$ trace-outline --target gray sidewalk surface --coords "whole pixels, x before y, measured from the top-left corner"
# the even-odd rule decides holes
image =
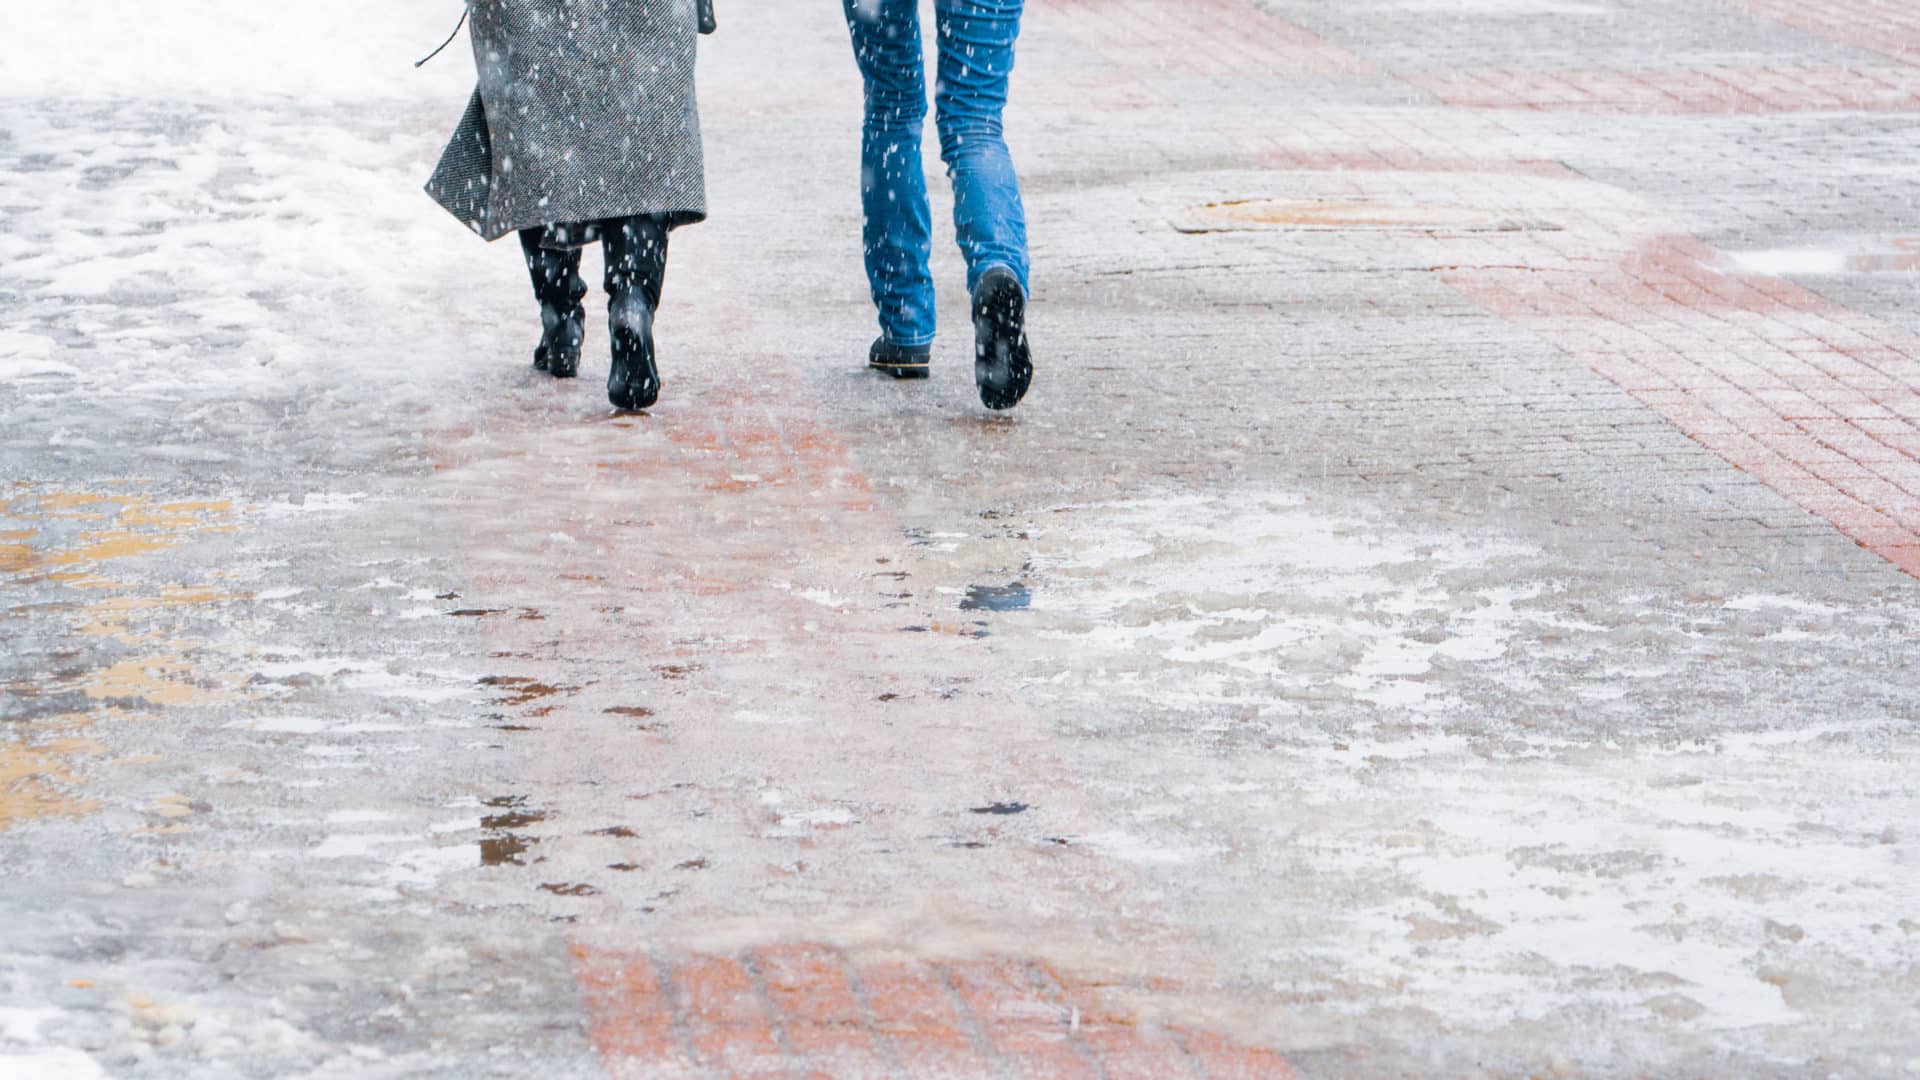
[[[525,366],[539,329],[516,251],[467,237],[417,191],[465,97],[458,48],[413,81],[395,75],[413,41],[361,42],[360,0],[290,51],[271,22],[156,14],[153,44],[223,27],[236,73],[112,70],[170,50],[102,35],[96,85],[65,38],[0,86],[0,1076],[1277,1075],[1913,1076],[1920,1073],[1920,675],[1920,318],[1912,301],[1920,17],[1866,0],[1351,0],[1033,0],[1008,124],[1033,226],[1035,389],[1005,417],[977,405],[959,257],[941,240],[942,331],[930,383],[897,384],[863,370],[873,322],[859,256],[858,85],[834,3],[727,6],[700,59],[712,220],[676,234],[660,328],[663,399],[648,415],[609,415],[596,299],[579,381],[556,384]],[[386,29],[429,39],[445,11],[410,3]],[[90,0],[76,26],[111,25],[111,2]]]

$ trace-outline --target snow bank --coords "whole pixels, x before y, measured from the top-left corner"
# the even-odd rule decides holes
[[[312,100],[377,99],[417,96],[431,85],[445,88],[471,82],[472,66],[464,37],[427,68],[417,71],[411,65],[446,37],[463,9],[458,0],[330,0],[326,3],[284,4],[244,0],[194,0],[190,3],[154,3],[143,0],[72,0],[59,4],[8,4],[6,42],[0,45],[0,96],[255,98],[289,96]]]

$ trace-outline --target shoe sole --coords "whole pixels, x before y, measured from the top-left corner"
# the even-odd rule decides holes
[[[973,321],[976,338],[975,376],[983,406],[996,411],[1013,407],[1021,401],[1030,386],[1032,373],[1031,355],[1024,329],[1025,296],[1017,280],[1009,274],[997,274],[984,283],[973,303]]]
[[[896,379],[907,380],[930,379],[930,362],[925,361],[910,363],[890,363],[870,360],[869,365],[870,369],[884,373]]]

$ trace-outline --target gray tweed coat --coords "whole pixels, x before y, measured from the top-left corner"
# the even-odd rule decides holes
[[[694,82],[697,31],[712,29],[710,0],[468,0],[478,86],[426,189],[434,200],[489,241],[520,229],[645,214],[669,216],[677,225],[702,220],[706,212],[702,146]]]

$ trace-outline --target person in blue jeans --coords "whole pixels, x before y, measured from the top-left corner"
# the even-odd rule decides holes
[[[1018,404],[1031,382],[1032,364],[1025,328],[1029,270],[1024,208],[1002,124],[1024,0],[935,0],[938,61],[935,101],[941,155],[954,188],[956,238],[966,261],[975,335],[975,377],[983,403],[993,410]],[[855,55],[865,80],[862,189],[866,267],[882,333],[870,349],[869,366],[898,378],[927,378],[936,331],[935,292],[930,270],[931,218],[920,149],[927,105],[918,0],[843,0]]]

